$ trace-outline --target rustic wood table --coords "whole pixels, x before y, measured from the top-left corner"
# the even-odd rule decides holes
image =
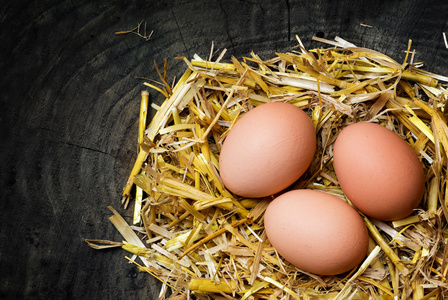
[[[187,66],[173,57],[184,56],[191,58],[195,53],[206,58],[214,41],[215,49],[227,48],[226,61],[233,55],[240,58],[254,51],[263,58],[272,58],[276,51],[288,51],[297,45],[295,35],[300,36],[306,48],[326,46],[311,39],[315,35],[329,39],[339,36],[357,45],[381,51],[402,63],[410,38],[416,61],[424,62],[426,70],[448,76],[448,52],[442,34],[448,31],[448,1],[397,1],[271,1],[265,0],[231,1],[227,0],[157,1],[48,1],[3,1],[0,10],[0,132],[1,190],[0,213],[0,299],[157,299],[161,283],[127,262],[121,249],[97,251],[87,246],[83,239],[94,238],[121,241],[121,237],[107,218],[112,214],[106,207],[111,205],[130,221],[132,210],[121,207],[121,193],[135,158],[140,94],[144,87],[141,77],[157,79],[153,62],[163,65],[163,58],[168,58],[168,72],[170,80],[181,75]],[[140,33],[147,36],[153,31],[149,40],[134,34],[116,35],[117,31],[131,30],[141,22]],[[151,90],[150,100],[160,104],[162,96]]]

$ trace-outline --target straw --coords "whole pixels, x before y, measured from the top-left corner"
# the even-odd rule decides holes
[[[447,299],[448,251],[447,245],[448,187],[446,179],[448,171],[447,77],[427,72],[413,65],[414,53],[409,42],[404,62],[400,64],[386,55],[370,49],[357,47],[339,37],[332,41],[313,37],[331,47],[307,50],[297,36],[299,51],[279,53],[267,60],[254,53],[240,59],[233,57],[226,60],[226,50],[217,53],[213,47],[207,60],[195,55],[193,59],[181,58],[186,64],[186,71],[174,86],[168,83],[166,59],[162,72],[155,66],[160,81],[148,80],[143,84],[159,93],[165,99],[160,106],[152,105],[156,112],[143,137],[140,130],[139,152],[123,192],[123,205],[133,204],[135,226],[130,227],[114,209],[111,220],[124,237],[124,242],[91,239],[85,241],[95,249],[120,248],[142,259],[144,266],[138,265],[141,271],[149,273],[163,283],[161,294],[163,299],[167,288],[171,288],[175,296],[202,299]],[[334,171],[332,157],[334,141],[339,132],[349,124],[363,121],[374,122],[393,130],[409,143],[420,160],[425,172],[425,194],[419,207],[409,217],[391,222],[383,222],[361,215],[370,233],[369,254],[363,264],[343,274],[332,276],[321,276],[298,269],[282,258],[272,246],[266,236],[262,217],[272,198],[248,199],[233,194],[226,189],[219,175],[219,156],[223,141],[238,119],[253,108],[271,101],[287,102],[303,109],[315,125],[318,151],[305,177],[296,182],[290,189],[307,188],[319,190],[345,199]],[[138,122],[143,126],[145,117],[142,113]]]

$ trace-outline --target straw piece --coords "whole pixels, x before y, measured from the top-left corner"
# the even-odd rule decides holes
[[[213,293],[217,293],[221,292],[230,294],[235,290],[236,286],[232,281],[228,282],[223,281],[218,284],[209,279],[199,278],[194,278],[190,281],[188,289],[191,291],[208,292]]]
[[[207,61],[192,60],[191,63],[194,66],[203,68],[207,69],[220,70],[230,71],[229,72],[235,71],[236,67],[232,64],[226,63],[219,63]]]
[[[226,229],[236,237],[240,243],[241,243],[247,247],[255,252],[258,251],[258,247],[253,244],[246,239],[234,228],[236,226],[230,226],[229,224],[225,224],[224,227]],[[276,259],[267,253],[263,251],[261,253],[263,257],[273,264],[278,265],[280,265],[280,262]]]
[[[399,270],[401,272],[406,276],[409,272],[409,270],[402,264],[400,259],[398,256],[387,243],[382,237],[377,229],[370,221],[367,217],[364,217],[364,222],[366,223],[367,227],[372,235],[374,239],[384,252],[386,256],[388,256],[391,260],[396,266]]]
[[[352,282],[364,272],[371,263],[377,256],[381,250],[381,246],[376,246],[362,264],[356,272],[356,273],[352,275],[345,285],[344,287],[339,293],[335,300],[344,299],[346,296],[350,287],[351,282]]]
[[[138,147],[139,152],[142,148],[141,144],[144,142],[144,134],[146,127],[146,122],[149,103],[149,91],[142,91],[141,95],[140,112],[139,120]],[[136,190],[135,203],[134,207],[133,224],[138,224],[141,220],[141,214],[140,216],[142,206],[143,194],[143,190],[137,186]]]
[[[380,290],[386,294],[392,297],[393,297],[393,293],[390,290],[379,284],[378,283],[378,282],[372,279],[363,277],[364,276],[360,276],[357,278],[361,281],[367,282],[373,286],[377,287]]]
[[[180,259],[187,254],[199,246],[209,241],[222,234],[227,230],[231,228],[235,227],[250,221],[246,219],[242,219],[231,224],[226,224],[230,226],[229,227],[225,227],[220,229],[209,235],[195,244],[193,245],[182,253],[179,257],[179,259]]]
[[[127,242],[141,247],[145,248],[144,244],[142,242],[132,229],[116,210],[109,206],[108,208],[112,211],[114,215],[109,218],[110,220],[117,229],[125,239]]]
[[[364,119],[366,121],[368,121],[372,119],[381,111],[388,100],[392,97],[392,93],[390,92],[386,92],[382,94],[381,95],[370,108],[366,115]]]
[[[402,74],[403,79],[405,79],[418,82],[429,86],[432,87],[436,87],[438,83],[439,82],[435,79],[428,76],[407,71],[404,71]]]
[[[180,205],[184,208],[191,214],[196,218],[199,220],[204,221],[206,218],[207,217],[192,207],[186,200],[182,199],[180,199]]]
[[[171,232],[162,227],[159,226],[153,223],[149,225],[148,229],[155,233],[156,233],[161,236],[171,239],[175,237],[175,235]]]
[[[85,239],[84,241],[91,247],[98,250],[111,248],[122,247],[124,243],[120,243],[106,240],[94,239]]]
[[[392,238],[393,238],[392,241],[396,240],[396,241],[401,243],[405,245],[409,248],[415,251],[419,251],[421,247],[415,243],[405,237],[399,232],[398,232],[394,229],[386,224],[386,223],[376,220],[372,220],[371,222],[378,228],[380,229],[387,234]],[[403,223],[400,224],[403,226]]]
[[[126,208],[128,203],[130,195],[130,192],[133,185],[134,184],[135,176],[140,173],[144,162],[147,158],[149,154],[150,149],[153,145],[149,139],[145,138],[144,138],[142,143],[140,145],[140,151],[138,154],[137,158],[130,175],[123,192],[122,195],[123,197],[122,202]]]
[[[428,196],[428,205],[427,203],[428,209],[428,213],[431,214],[436,214],[436,213],[438,209],[440,181],[437,177],[433,177],[430,182]]]
[[[112,211],[114,215],[109,218],[112,223],[121,234],[128,243],[135,245],[142,248],[146,248],[142,241],[140,239],[132,229],[116,210],[109,206],[108,208]],[[141,257],[143,263],[147,266],[149,265],[146,260]]]

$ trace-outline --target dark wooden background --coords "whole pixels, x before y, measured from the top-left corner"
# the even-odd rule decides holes
[[[213,40],[216,48],[228,48],[227,61],[232,54],[240,58],[253,50],[263,58],[272,58],[275,51],[287,51],[296,46],[295,35],[299,35],[307,48],[325,45],[310,40],[314,34],[330,39],[339,36],[358,45],[378,50],[402,62],[409,38],[413,41],[417,61],[425,62],[425,69],[448,76],[448,53],[441,33],[448,30],[448,1],[322,1],[256,1],[197,0],[193,1],[96,1],[76,0],[2,1],[0,6],[0,142],[1,198],[0,207],[0,299],[156,299],[160,286],[158,282],[126,261],[122,250],[96,251],[85,245],[84,238],[95,238],[121,241],[121,237],[108,220],[111,214],[107,207],[111,205],[130,220],[130,212],[121,208],[120,195],[135,158],[140,94],[144,87],[139,77],[157,78],[153,64],[154,59],[162,66],[164,57],[168,59],[170,79],[181,75],[185,69],[185,64],[172,58],[179,56],[208,55]],[[135,35],[116,36],[114,32],[131,29],[142,21],[146,22],[148,31],[155,30],[149,42]],[[151,91],[150,100],[159,103],[164,98]]]

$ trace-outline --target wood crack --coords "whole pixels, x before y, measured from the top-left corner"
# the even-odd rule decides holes
[[[96,152],[110,156],[116,158],[113,155],[107,152],[97,149],[80,145],[68,142],[60,142],[58,143],[62,143],[66,145],[75,147],[80,149],[87,150],[91,151]]]
[[[190,56],[190,54],[187,47],[180,27],[178,21],[174,12],[174,10],[172,10],[172,14],[177,27],[179,32],[180,37],[184,46],[186,52],[188,56],[189,58]]]

